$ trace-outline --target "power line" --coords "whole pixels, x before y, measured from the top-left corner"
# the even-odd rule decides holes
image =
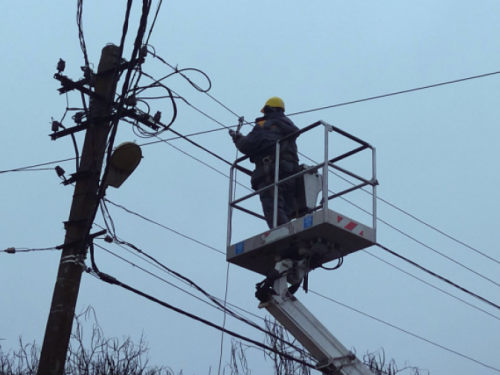
[[[390,93],[356,100],[337,104],[306,110],[293,113],[287,116],[291,116],[323,110],[343,106],[382,98],[423,90],[461,82],[490,76],[495,75],[500,73],[500,71],[495,71],[497,72],[488,73],[469,77],[450,81],[443,82],[411,89]]]
[[[94,275],[99,279],[110,284],[119,286],[127,290],[143,297],[164,307],[174,311],[191,319],[195,320],[241,340],[251,343],[263,349],[273,352],[286,358],[312,368],[316,368],[314,365],[302,360],[298,359],[287,353],[279,351],[273,348],[254,340],[230,330],[226,329],[211,322],[174,306],[130,286],[121,282],[114,277],[101,273]]]
[[[10,247],[4,250],[0,250],[0,252],[11,254],[29,252],[48,251],[59,250],[61,249],[57,247],[37,248],[20,248]]]
[[[175,146],[168,141],[163,139],[159,137],[155,137],[157,138],[162,142],[166,143],[166,144],[180,152],[202,164],[211,169],[217,173],[229,179],[228,175],[220,171],[214,167],[197,158],[185,151]],[[238,182],[237,183],[237,184],[246,189],[250,191],[252,191],[251,189],[244,185]]]
[[[225,253],[215,248],[193,238],[185,235],[181,233],[145,217],[145,216],[139,214],[122,206],[105,199],[110,203],[124,210],[129,213],[137,216],[145,220],[161,227],[172,232],[177,234],[194,242],[217,252],[221,254],[225,255]],[[446,282],[447,282],[468,294],[472,295],[486,303],[491,304],[495,307],[500,308],[499,306],[465,289],[437,274],[431,271],[428,271],[433,275],[438,278]],[[387,249],[388,251],[401,258],[426,271],[426,269],[419,265],[403,257],[398,254]],[[470,304],[464,301],[465,304]],[[435,288],[440,290],[439,288],[435,287]],[[480,310],[482,309],[475,307]],[[422,282],[427,283],[422,280]],[[443,292],[447,294],[444,290]]]
[[[391,228],[402,234],[423,246],[445,258],[451,261],[467,270],[488,281],[495,285],[500,287],[500,284],[465,265],[446,255],[430,246],[415,238],[402,231],[394,226],[379,218],[377,220],[385,224]],[[365,212],[370,213],[365,210],[344,198],[341,198],[344,200],[355,206]],[[396,206],[391,204],[391,206],[397,208]],[[351,182],[345,179],[344,179],[346,182]],[[361,189],[368,193],[365,189]],[[205,149],[201,146],[198,146],[203,149]],[[453,238],[448,235],[447,237]],[[218,172],[222,174],[219,170]],[[230,163],[226,161],[226,163]],[[400,209],[400,211],[404,211]],[[477,251],[481,254],[481,252]],[[303,154],[300,155],[304,156]],[[307,159],[311,160],[310,158]],[[467,247],[471,248],[470,246]]]
[[[465,269],[490,282],[495,285],[500,287],[500,284],[478,272],[460,262],[459,262],[430,246],[410,235],[382,219],[377,216],[377,220],[394,230],[417,243],[426,248],[449,260]],[[350,201],[344,197],[339,197],[343,200],[351,205],[368,214],[368,215],[372,215],[372,213],[356,204]],[[332,171],[328,171],[331,173],[340,178],[353,186],[355,185],[352,182],[340,175]],[[413,218],[415,218],[414,216],[407,213],[403,210],[392,204],[389,205],[408,215]],[[473,250],[482,255],[493,260],[494,259],[467,245],[468,248]],[[436,229],[420,220],[418,221],[437,231],[442,234],[445,233]],[[300,155],[315,163],[315,161],[309,158],[301,153]],[[368,194],[373,195],[372,193],[362,188],[361,190]],[[445,236],[451,239],[455,239],[448,235],[447,235]],[[389,204],[386,200],[381,200],[385,203]],[[466,245],[460,241],[454,240],[457,242]],[[329,192],[333,193],[332,191]]]
[[[302,349],[287,341],[273,335],[273,333],[266,330],[255,323],[243,317],[229,309],[216,298],[214,296],[207,292],[192,280],[169,268],[152,256],[128,242],[115,238],[115,242],[119,245],[125,245],[136,251],[138,253],[150,260],[164,271],[199,291],[206,297],[213,302],[215,306],[211,305],[238,320],[249,325],[254,328],[268,335],[272,336],[298,351],[302,353]],[[95,245],[103,249],[105,249],[101,246]],[[166,282],[170,285],[174,286],[173,284]],[[92,260],[94,255],[91,253]],[[97,274],[100,274],[97,269]],[[126,261],[132,264],[134,263]],[[109,253],[112,253],[108,250]]]
[[[497,260],[475,248],[435,227],[429,224],[392,203],[378,196],[376,198],[386,204],[433,230],[450,239],[459,244],[464,246],[490,260],[494,261],[495,263],[500,264],[500,261]],[[350,184],[354,187],[354,183],[341,175],[333,171],[328,171],[337,177]],[[371,213],[366,210],[342,197],[341,198],[345,201],[359,209],[367,214],[371,215]],[[406,234],[394,227],[390,224],[378,218],[377,220],[398,231],[406,236]],[[317,164],[317,162],[303,154],[299,153],[302,156],[312,162]],[[360,190],[370,195],[374,194],[368,190],[361,188]],[[409,236],[409,238],[414,239]]]
[[[367,316],[383,323],[422,340],[427,342],[458,355],[475,362],[484,366],[491,367],[472,358],[457,352],[435,343],[429,340],[398,327],[386,322],[371,316],[358,310],[352,309],[363,315]],[[461,290],[482,300],[487,301],[481,297],[463,288],[436,274],[431,271],[429,271],[422,267],[417,265],[419,269],[420,268],[440,279],[447,282]],[[397,254],[393,252],[386,248],[382,247],[386,250],[395,255]],[[454,297],[469,305],[470,304],[456,297]],[[415,265],[417,264],[413,262],[408,260],[411,264]],[[398,256],[405,260],[407,258],[402,257],[398,255]],[[349,306],[340,304],[348,308],[350,308]],[[328,297],[322,296],[327,299],[329,299]],[[433,286],[425,282],[423,282],[431,286]],[[312,292],[314,293],[319,295],[317,292]],[[500,371],[492,367],[490,368]],[[448,295],[449,293],[444,292]],[[332,301],[337,303],[337,301]],[[435,288],[439,290],[439,288]],[[493,304],[493,306],[497,306]]]
[[[378,197],[376,198],[401,212],[420,223],[424,225],[459,244],[460,244],[469,249],[493,261],[498,264],[500,264],[500,261],[497,260],[484,253],[473,247],[457,239],[437,228],[427,223],[415,216],[400,208],[389,202],[384,199]],[[367,193],[372,194],[368,191],[361,189]]]
[[[106,198],[104,198],[105,201],[121,209],[142,219],[174,233],[178,235],[205,247],[217,252],[221,254],[226,254],[218,249],[203,243],[195,239],[166,226],[146,217],[123,206],[115,203]]]
[[[133,262],[126,259],[116,254],[110,250],[98,244],[93,244],[97,247],[111,255],[123,261],[145,273],[181,291],[200,301],[209,305],[209,306],[222,310],[199,297],[195,295],[159,276],[149,271]],[[156,266],[153,262],[140,258],[147,262],[151,265],[161,269],[157,264]],[[124,246],[117,245],[133,254],[135,254],[129,250]]]
[[[226,130],[218,128],[219,129],[213,129],[205,131],[197,132],[185,135],[181,135],[165,139],[161,139],[157,141],[148,142],[146,143],[140,144],[140,146],[147,146],[167,141],[190,138],[195,136],[202,135],[223,130]],[[66,162],[73,161],[77,158],[72,157],[70,158],[57,160],[28,166],[16,168],[5,170],[0,170],[0,174],[28,170],[42,166],[49,165]],[[230,162],[223,160],[226,164]],[[47,168],[47,170],[54,170],[51,168]]]
[[[415,238],[411,236],[397,228],[381,219],[378,220],[391,228],[424,247],[428,249],[450,261],[456,264],[474,274],[499,287],[500,287],[500,284],[465,265],[446,255],[430,246]]]
[[[168,281],[141,267],[135,263],[128,260],[116,254],[100,245],[96,244],[94,245],[98,247],[112,255],[120,259],[134,267],[150,275],[194,297],[202,302],[221,311],[223,311],[221,308],[211,304],[204,300]],[[163,268],[151,261],[143,257],[138,253],[131,250],[125,246],[120,244],[121,243],[116,243],[116,245],[161,271],[170,274],[170,273]],[[245,313],[254,317],[261,320],[266,320],[258,315],[220,298],[213,296],[212,297],[222,303],[226,304]],[[190,285],[185,281],[179,278],[179,280],[187,285]],[[102,229],[105,228],[97,224],[96,225]]]
[[[395,256],[418,268],[434,277],[439,279],[452,286],[490,305],[491,306],[496,308],[500,310],[500,306],[492,302],[485,298],[480,296],[453,282],[420,265],[416,262],[412,261],[380,244],[375,245]]]
[[[454,354],[488,368],[498,372],[500,372],[500,369],[493,367],[461,353],[443,346],[423,337],[401,328],[368,314],[347,305],[309,289],[309,292],[327,300],[335,303],[369,318],[377,321],[391,327],[404,333],[419,339],[427,343],[440,348]]]
[[[147,45],[151,36],[153,30],[158,16],[160,10],[162,5],[163,0],[159,0],[156,12],[152,23],[149,31],[148,36],[145,42],[145,45]]]
[[[362,250],[367,254],[390,266],[427,285],[445,294],[482,312],[500,321],[500,318],[462,299],[424,280],[406,271],[399,267],[398,267],[391,263],[373,254],[366,250]]]
[[[193,82],[187,76],[182,73],[182,69],[180,70],[169,63],[164,59],[155,53],[154,52],[153,56],[158,59],[166,65],[170,67],[175,73],[179,73],[184,78],[192,85],[200,91],[204,93],[214,101],[239,119],[241,118],[246,124],[251,124],[248,122],[243,120],[243,118],[234,111],[213,96],[207,92],[210,90],[202,90]],[[218,123],[220,125],[227,129],[229,127],[213,119],[195,107],[188,103],[187,104],[191,106],[196,110],[200,112],[207,117]],[[184,100],[186,99],[181,98]]]
[[[427,272],[441,280],[446,282],[451,285],[466,293],[475,297],[495,307],[500,309],[500,306],[499,306],[476,294],[471,292],[464,288],[433,272],[428,270],[421,266],[386,248],[379,244],[376,245],[380,247],[394,255],[395,255],[415,266]],[[128,212],[137,215],[146,220],[154,223],[158,225],[163,226],[155,222],[129,210],[121,206],[117,205]],[[190,237],[185,236],[181,234],[180,235],[189,239],[203,246],[210,248],[213,250],[215,249],[205,244]],[[466,302],[457,297],[451,295],[451,296],[471,306],[484,312],[485,311]],[[439,290],[446,294],[450,294],[434,286],[433,287]],[[428,285],[433,286],[432,285],[422,280],[421,281]],[[224,254],[221,250],[215,250],[220,253]],[[498,318],[486,312],[487,314],[492,316],[498,319]],[[165,229],[171,230],[169,227]],[[412,276],[419,280],[421,280],[414,276]],[[174,231],[175,233],[179,234],[178,232]],[[113,204],[115,203],[109,202]]]
[[[409,335],[454,354],[496,371],[500,372],[500,369],[488,365],[473,358],[434,342],[430,340],[406,330],[380,319],[332,299],[310,289],[310,292],[330,301],[352,310],[360,314],[382,323]],[[124,286],[125,284],[114,281],[117,279],[111,278],[111,282],[107,280],[108,276],[107,275],[101,280],[121,286],[142,296],[160,304],[166,307],[171,308],[175,311],[188,316],[191,317],[190,314],[177,309],[142,292],[136,290],[130,287]],[[222,327],[216,326],[209,322],[209,325],[233,336],[231,332]],[[114,254],[112,254],[127,262],[132,264],[137,267],[136,265]],[[254,342],[247,340],[243,337],[234,336],[240,339],[254,343]],[[110,251],[98,245],[97,246],[111,253]],[[202,319],[201,320],[200,321],[203,323],[207,322]],[[289,359],[295,360],[293,356]],[[157,277],[156,275],[152,274],[153,276]],[[164,281],[168,283],[165,279]],[[257,346],[264,347],[259,345]]]
[[[74,156],[73,158],[70,158],[58,160],[55,161],[42,163],[29,166],[16,168],[7,170],[4,170],[0,171],[0,174],[12,172],[16,172],[23,171],[35,168],[42,166],[71,161],[75,160]]]
[[[113,202],[110,201],[108,202],[122,209],[131,214],[133,214],[145,220],[177,234],[194,242],[210,249],[216,251],[221,254],[225,254],[224,252],[214,248],[204,243],[193,238],[180,233],[174,230],[145,217],[139,214]],[[474,305],[471,304],[463,300],[458,297],[454,296],[447,292],[407,272],[402,270],[395,266],[390,263],[384,261],[374,255],[366,252],[374,257],[375,257],[397,269],[398,269],[407,274],[428,285],[466,304],[487,314],[499,320],[499,318]],[[464,291],[468,294],[472,293],[463,288],[456,285],[460,290]],[[437,278],[447,280],[435,274]],[[483,298],[478,296],[477,298],[481,299]]]
[[[429,247],[431,249],[441,255],[464,267],[474,273],[494,283],[496,283],[473,270],[450,258],[443,254],[442,254],[436,250]],[[428,246],[410,236],[396,228],[384,221],[380,219],[378,220],[380,220],[385,224],[405,235],[423,245],[424,246],[428,247]],[[223,253],[221,251],[217,250],[215,250],[221,253]],[[192,240],[194,240],[189,237],[186,237]],[[361,209],[358,205],[357,207]],[[145,217],[139,216],[143,218]]]
[[[29,168],[31,169],[25,168],[21,168],[23,169],[17,169],[5,171],[0,171],[0,173],[15,172],[24,172],[41,171],[45,171],[47,170],[54,171],[54,168]]]
[[[77,5],[77,14],[76,16],[78,29],[79,33],[79,37],[81,49],[84,57],[85,65],[86,68],[89,67],[89,61],[86,46],[83,30],[82,22],[83,8],[83,0],[78,0]]]

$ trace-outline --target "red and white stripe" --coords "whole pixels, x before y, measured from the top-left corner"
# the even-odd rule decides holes
[[[363,226],[360,224],[347,218],[337,215],[337,225],[345,229],[361,236],[364,236]]]

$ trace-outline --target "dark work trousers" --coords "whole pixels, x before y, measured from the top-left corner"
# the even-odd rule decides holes
[[[277,217],[277,224],[278,226],[289,222],[294,217],[295,205],[294,200],[296,188],[296,182],[294,178],[278,185],[278,199],[277,206],[278,210]],[[274,198],[274,188],[272,187],[259,194],[265,219],[270,229],[272,229],[273,220]],[[298,166],[296,163],[286,162],[280,163],[280,169],[279,178],[281,180],[298,172]],[[264,179],[256,185],[256,191],[270,185]],[[271,168],[271,178],[274,182],[274,168]]]

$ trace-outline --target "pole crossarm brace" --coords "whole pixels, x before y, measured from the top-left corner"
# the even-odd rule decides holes
[[[152,116],[144,112],[137,109],[128,109],[122,112],[123,117],[129,117],[154,130],[157,131],[162,127],[164,130],[168,129],[166,125],[159,121],[155,121]]]
[[[84,86],[89,84],[89,79],[85,78],[78,81],[74,81],[67,77],[57,72],[54,76],[55,79],[61,82],[62,87],[57,90],[61,93],[59,94],[64,94],[75,89],[85,94],[94,99],[100,100],[102,101],[107,100],[105,97],[93,91],[89,88]]]
[[[79,132],[87,129],[91,126],[96,123],[106,123],[110,121],[114,118],[114,114],[99,118],[95,118],[91,120],[82,121],[80,124],[73,127],[54,132],[50,134],[51,140],[56,140],[59,138]]]

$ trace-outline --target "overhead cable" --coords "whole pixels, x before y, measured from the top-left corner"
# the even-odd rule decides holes
[[[83,0],[78,0],[77,3],[77,13],[76,17],[79,35],[80,46],[84,57],[85,67],[89,67],[89,61],[86,46],[83,30],[82,20],[83,10]]]
[[[221,254],[225,254],[224,252],[206,244],[191,237],[185,235],[181,233],[154,221],[140,214],[108,200],[106,199],[110,203],[114,205],[119,208],[120,208],[129,213],[137,216],[141,218],[146,221],[150,222],[172,232],[190,240],[200,245],[208,248]],[[465,291],[469,294],[472,293],[463,289],[457,285],[460,290]],[[437,278],[447,280],[436,274],[435,274]],[[482,310],[481,308],[475,307],[477,309]],[[444,290],[443,293],[448,294]],[[471,305],[469,304],[464,301],[465,304]],[[478,296],[479,299],[483,298]],[[397,255],[401,258],[402,256]],[[422,280],[422,282],[427,283]],[[440,289],[436,287],[435,288]],[[458,297],[453,297],[456,298]]]
[[[500,373],[500,369],[494,367],[486,364],[477,360],[473,358],[434,342],[423,337],[401,328],[391,324],[385,321],[368,314],[328,297],[309,289],[309,292],[318,296],[325,299],[349,309],[369,318],[377,321],[391,327],[404,333],[419,339],[425,342],[454,354],[471,361]]]
[[[497,72],[488,73],[469,77],[450,81],[443,82],[411,89],[370,97],[336,104],[302,111],[297,112],[286,115],[291,116],[313,112],[328,109],[342,106],[349,105],[372,100],[403,94],[427,89],[461,82],[490,76],[495,75],[500,73],[500,71],[495,71]]]
[[[183,234],[175,230],[157,222],[144,216],[125,207],[121,205],[115,203],[106,198],[104,198],[105,201],[121,209],[142,219],[174,233],[180,236],[190,240],[198,244],[217,252],[222,254],[226,254],[218,249],[203,243],[193,238]]]
[[[173,270],[165,265],[154,257],[145,252],[129,242],[115,238],[115,243],[127,246],[153,262],[163,270],[197,290],[210,300],[220,309],[234,318],[243,322],[269,335],[274,336],[272,333],[234,312],[205,290],[192,280]],[[274,337],[277,339],[298,351],[302,349],[291,343],[278,337]]]
[[[401,255],[378,243],[375,245],[391,254],[420,269],[425,272],[438,279],[462,291],[467,294],[476,298],[491,306],[496,308],[500,310],[500,306],[477,294],[472,292],[465,288],[455,283],[444,277],[439,275],[434,272],[407,258]]]
[[[430,283],[412,274],[377,256],[366,250],[363,250],[363,252],[394,268],[423,283],[445,294],[463,303],[468,305],[473,308],[486,314],[500,321],[500,317],[494,315],[456,296]]]
[[[170,282],[147,270],[143,268],[135,263],[120,256],[114,253],[108,249],[96,243],[95,246],[110,254],[127,263],[133,267],[138,269],[179,290],[191,296],[212,307],[222,311],[222,309],[217,306],[212,304]],[[116,245],[120,247],[126,251],[142,260],[154,267],[163,272],[168,273],[166,270],[148,259],[143,257],[138,253],[123,245],[116,243]],[[258,315],[231,303],[214,296],[211,296],[220,302],[239,310],[260,320],[266,320]],[[187,285],[189,284],[181,279],[178,279],[182,282]],[[102,229],[104,229],[101,225],[95,224]]]
[[[488,255],[458,239],[427,223],[415,216],[400,208],[384,199],[377,196],[377,199],[383,202],[401,212],[413,219],[433,230],[453,241],[469,249],[498,264],[500,264],[499,260],[495,259]],[[368,190],[367,193],[371,193]]]
[[[146,45],[148,44],[157,19],[158,15],[162,5],[163,0],[159,0],[156,12],[151,25],[148,35],[144,44]]]
[[[316,367],[312,364],[292,356],[287,353],[279,351],[262,343],[219,326],[209,321],[174,306],[156,298],[150,295],[121,282],[115,278],[105,274],[101,273],[96,276],[101,280],[110,284],[119,286],[127,290],[143,297],[173,311],[211,327],[228,334],[236,338],[250,343],[254,345],[277,354],[295,362],[302,364],[311,368],[315,368]]]
[[[10,247],[4,250],[0,250],[0,252],[11,254],[29,252],[48,251],[59,250],[61,249],[57,247],[39,248],[22,248]]]
[[[451,236],[402,209],[384,199],[377,196],[377,199],[385,203],[403,213],[422,224],[452,240],[489,259],[499,264],[500,262],[475,248]],[[500,286],[498,283],[473,270],[459,262],[452,259],[433,248],[416,239],[385,221],[377,216],[377,220],[423,246],[452,261],[498,286]],[[339,197],[343,200],[364,212],[371,215],[369,211],[355,204],[344,197]],[[344,181],[354,186],[354,183],[343,176],[333,171],[329,170],[330,173],[333,174]],[[314,160],[301,153],[298,153],[303,157],[316,164]],[[374,194],[368,190],[361,188],[362,191],[370,195]]]
[[[165,143],[171,147],[191,158],[195,160],[216,172],[217,173],[229,179],[228,175],[220,171],[214,167],[203,161],[197,158],[185,151],[177,147],[167,140],[161,138],[157,136],[155,137],[159,139],[159,141],[160,141]],[[241,183],[237,182],[236,182],[237,184],[246,189],[249,191],[254,191]]]

